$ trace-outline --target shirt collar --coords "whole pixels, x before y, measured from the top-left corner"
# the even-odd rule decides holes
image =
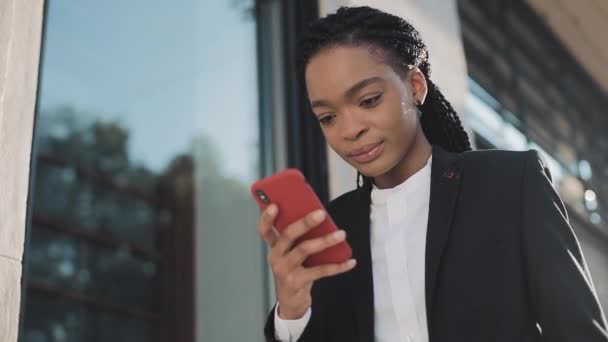
[[[409,193],[418,189],[422,186],[430,182],[432,159],[432,155],[431,155],[424,166],[414,174],[408,178],[403,182],[392,188],[380,189],[373,185],[371,193],[371,201],[372,205],[384,205],[393,194],[404,192],[408,192]]]

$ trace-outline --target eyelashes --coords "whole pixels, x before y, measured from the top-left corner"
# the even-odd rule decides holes
[[[381,99],[384,93],[380,93],[372,97],[366,99],[360,102],[360,107],[368,109],[376,107]],[[335,114],[328,114],[319,118],[319,120],[318,120],[321,125],[326,126],[330,124],[334,121],[335,117]]]
[[[319,119],[320,124],[323,125],[328,125],[332,122],[335,115],[331,114],[332,115],[327,115]]]
[[[360,105],[363,107],[368,108],[373,108],[378,102],[382,96],[383,95],[381,92],[380,94],[362,101]]]

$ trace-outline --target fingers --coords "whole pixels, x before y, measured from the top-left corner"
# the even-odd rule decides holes
[[[293,267],[300,266],[309,256],[322,251],[345,240],[347,234],[342,229],[318,238],[305,241],[299,244],[290,251],[286,256],[286,261],[290,268]]]
[[[267,244],[271,247],[273,247],[278,239],[278,237],[273,229],[274,221],[278,212],[278,208],[275,204],[271,204],[264,210],[260,216],[258,224],[258,233]]]
[[[350,259],[342,263],[323,265],[310,268],[298,267],[300,268],[293,269],[289,272],[284,272],[280,271],[275,274],[277,280],[277,284],[291,293],[294,293],[308,287],[309,289],[315,281],[322,278],[334,276],[352,270],[356,265],[356,259]]]
[[[273,251],[279,256],[283,256],[291,249],[295,241],[324,220],[326,216],[325,212],[322,210],[316,210],[287,227],[284,231],[282,231]]]
[[[306,269],[301,265],[310,255],[320,252],[345,240],[347,234],[342,230],[317,238],[305,241],[294,247],[294,242],[325,220],[327,216],[323,210],[317,210],[307,215],[303,218],[293,223],[285,229],[277,236],[272,229],[273,223],[276,216],[275,210],[270,207],[260,216],[259,233],[271,247],[268,259],[278,288],[283,289],[281,292],[287,291],[291,293],[310,285],[316,280],[346,272],[355,267],[356,263],[354,259],[338,264],[323,265]]]
[[[336,264],[332,264],[317,266],[309,268],[304,268],[302,272],[301,278],[304,283],[313,282],[319,279],[323,278],[337,275],[352,270],[356,265],[356,259],[350,259],[342,263]]]

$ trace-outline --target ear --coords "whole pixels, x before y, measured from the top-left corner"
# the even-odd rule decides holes
[[[409,77],[408,77],[413,94],[414,102],[420,105],[423,104],[426,98],[428,91],[427,83],[426,78],[420,69],[416,67],[412,69],[409,73]]]

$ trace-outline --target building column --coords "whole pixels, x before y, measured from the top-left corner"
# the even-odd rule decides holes
[[[1,0],[0,5],[0,342],[16,342],[18,335],[21,289],[22,261],[24,245],[29,174],[36,95],[44,0]]]

